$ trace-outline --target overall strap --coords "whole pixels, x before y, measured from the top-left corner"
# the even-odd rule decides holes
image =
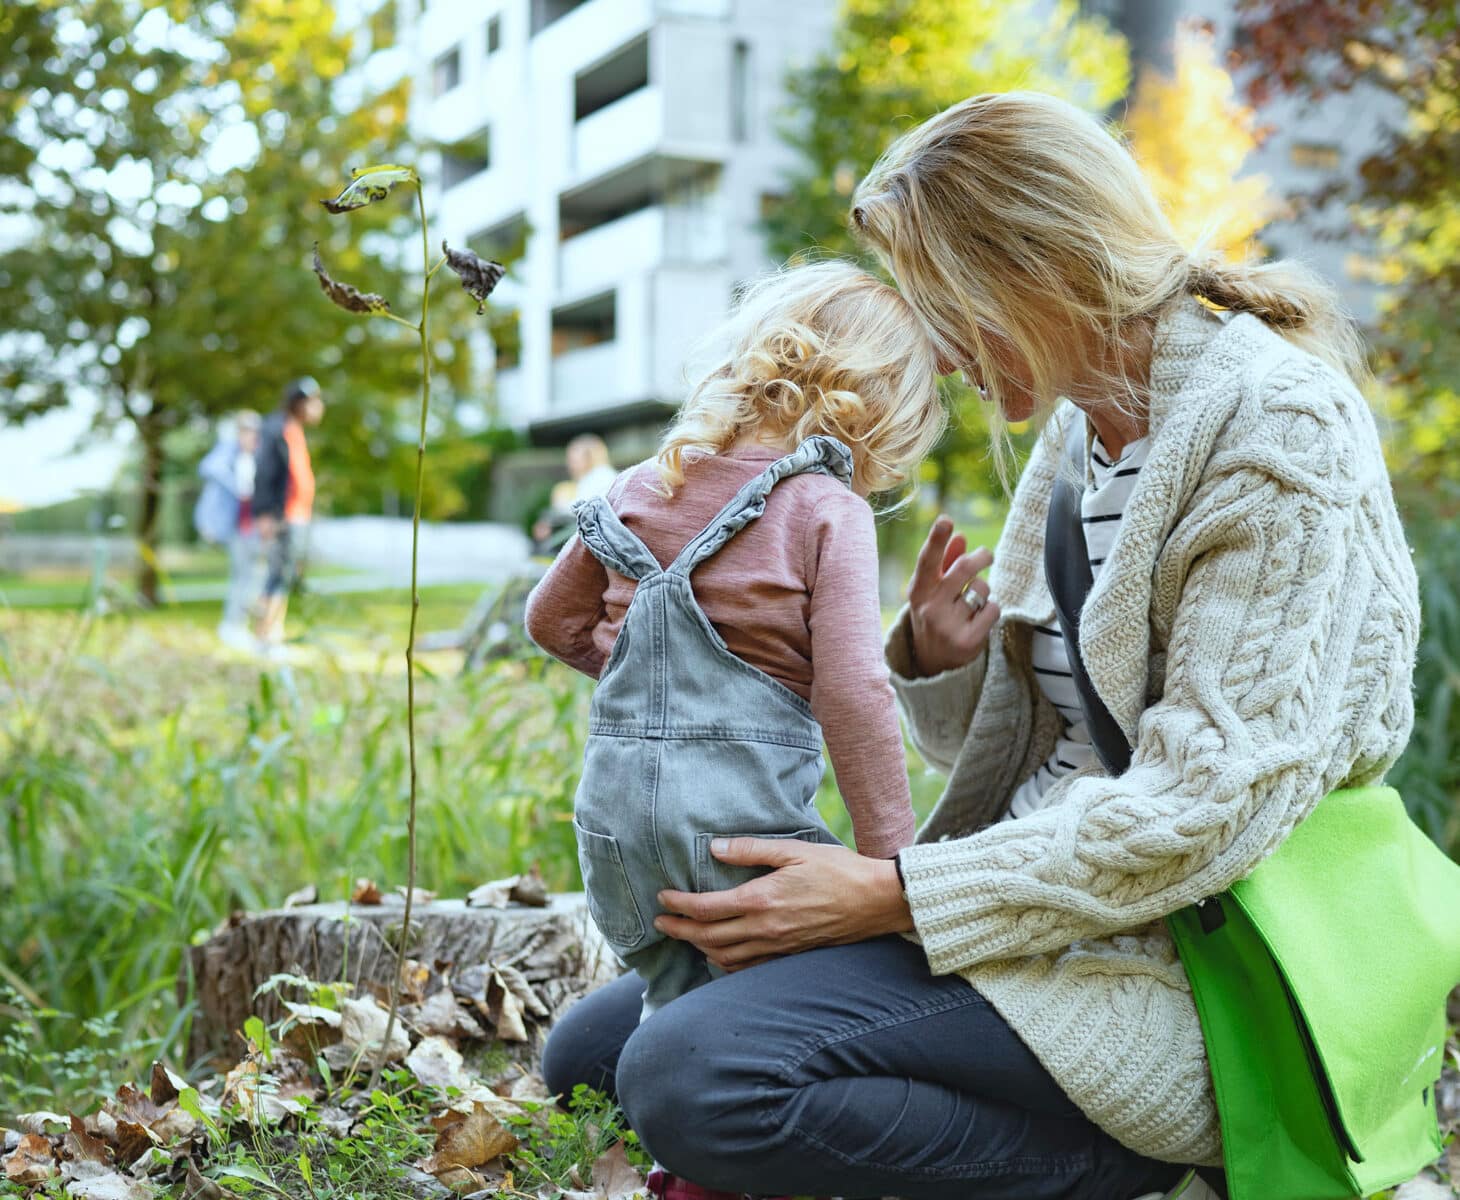
[[[1080,613],[1094,581],[1082,524],[1081,491],[1074,486],[1063,467],[1073,463],[1083,480],[1087,448],[1086,424],[1082,414],[1077,414],[1066,437],[1066,454],[1070,462],[1062,465],[1055,477],[1045,528],[1044,563],[1048,588],[1054,600],[1075,687],[1093,746],[1110,776],[1119,777],[1129,766],[1133,751],[1122,730],[1090,681],[1079,648]]]
[[[796,474],[812,472],[827,474],[850,488],[852,475],[852,453],[840,440],[824,435],[813,435],[802,442],[795,451],[771,464],[759,475],[744,485],[707,526],[687,544],[669,567],[666,573],[686,576],[725,545],[735,534],[763,514],[769,494],[779,482]]]
[[[659,563],[640,539],[625,526],[603,495],[574,503],[573,511],[577,520],[579,536],[587,549],[604,565],[636,581],[662,573]]]

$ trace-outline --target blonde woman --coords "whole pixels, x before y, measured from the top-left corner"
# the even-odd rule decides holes
[[[716,851],[724,861],[778,868],[733,892],[666,896],[665,932],[695,944],[730,974],[632,1032],[603,989],[573,1011],[548,1045],[550,1082],[584,1079],[613,1086],[634,1126],[667,1167],[707,1188],[861,1196],[1070,1198],[1195,1197],[1221,1192],[1222,1143],[1197,1013],[1162,918],[1243,878],[1335,787],[1377,783],[1402,750],[1412,723],[1411,677],[1419,625],[1417,586],[1371,415],[1355,386],[1361,346],[1324,287],[1289,264],[1242,269],[1178,242],[1128,152],[1094,120],[1045,95],[975,96],[896,141],[857,189],[850,219],[924,320],[946,370],[962,369],[999,418],[1051,421],[1019,479],[997,552],[967,548],[945,519],[934,523],[886,649],[895,687],[922,755],[949,775],[941,803],[894,865],[837,848],[735,841]],[[1114,778],[1096,762],[1061,673],[1070,669],[1043,570],[1045,513],[1069,443],[1084,452],[1079,502],[1095,581],[1082,610],[1079,648],[1092,685],[1133,749],[1130,766]]]
[[[941,435],[945,418],[937,393],[933,349],[915,313],[896,291],[849,264],[826,263],[783,271],[752,288],[727,329],[728,352],[687,400],[655,459],[627,472],[602,496],[576,506],[578,532],[528,599],[527,629],[539,646],[597,680],[574,816],[588,907],[606,940],[635,973],[646,1016],[713,978],[713,966],[696,947],[655,930],[659,891],[727,889],[763,872],[717,864],[706,847],[717,836],[748,835],[839,844],[815,810],[826,742],[860,854],[884,861],[912,842],[915,827],[895,702],[883,656],[873,511],[865,497],[900,485]]]

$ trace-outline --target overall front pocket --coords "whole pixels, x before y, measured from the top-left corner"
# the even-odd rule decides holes
[[[574,824],[579,850],[579,862],[590,914],[607,941],[620,952],[636,949],[644,939],[645,927],[631,887],[617,839],[586,829],[575,819]]]

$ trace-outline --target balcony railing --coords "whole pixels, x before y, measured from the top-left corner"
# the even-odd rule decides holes
[[[662,261],[665,251],[666,210],[659,206],[651,206],[596,227],[563,242],[560,248],[559,273],[559,295],[565,297],[580,296],[612,286],[626,275],[650,269]]]
[[[656,86],[648,86],[632,92],[577,123],[573,131],[571,171],[574,176],[585,179],[646,155],[662,140],[663,130],[662,94]]]
[[[570,413],[612,405],[627,398],[621,363],[622,345],[617,341],[609,341],[563,353],[553,359],[551,377],[551,410],[556,413]]]

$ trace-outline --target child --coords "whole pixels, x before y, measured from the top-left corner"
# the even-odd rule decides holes
[[[708,851],[713,836],[746,836],[835,842],[815,808],[825,741],[861,854],[889,858],[912,841],[914,828],[902,740],[882,651],[874,516],[865,496],[901,485],[935,443],[946,421],[936,390],[933,351],[910,307],[894,290],[848,264],[826,263],[787,269],[755,285],[726,328],[731,352],[695,389],[667,433],[657,458],[621,474],[606,495],[577,505],[578,530],[527,601],[527,632],[542,649],[598,680],[574,818],[589,909],[609,945],[646,980],[644,1017],[714,974],[700,952],[653,929],[659,890],[709,891],[732,887],[764,872],[721,864]]]

